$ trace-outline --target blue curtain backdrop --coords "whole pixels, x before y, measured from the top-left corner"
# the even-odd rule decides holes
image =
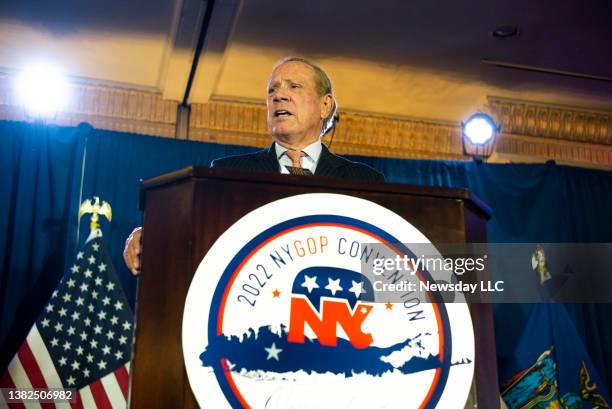
[[[113,205],[113,222],[102,224],[105,239],[126,292],[133,302],[136,283],[123,264],[121,254],[125,238],[141,221],[138,202],[140,180],[190,165],[208,166],[213,158],[249,152],[255,148],[184,141],[97,130],[87,125],[76,127],[59,127],[0,121],[0,205],[0,262],[2,269],[0,280],[0,368],[7,364],[61,275],[67,259],[74,257],[78,234],[81,242],[90,230],[86,221],[79,227],[77,217],[79,199],[96,195]],[[612,173],[549,164],[480,164],[469,162],[424,161],[365,157],[352,157],[383,172],[390,182],[450,187],[467,187],[493,208],[493,215],[488,225],[489,242],[612,242]],[[609,345],[612,339],[612,309],[610,305],[584,304],[567,307],[597,368],[610,387],[612,376],[612,357]],[[495,307],[497,346],[500,362],[510,355],[524,324],[530,306],[502,305]]]

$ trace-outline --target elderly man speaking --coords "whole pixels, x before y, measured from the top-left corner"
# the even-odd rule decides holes
[[[322,69],[306,59],[295,57],[288,57],[281,60],[276,64],[268,81],[267,102],[267,126],[273,142],[269,149],[250,154],[226,157],[213,161],[212,167],[238,170],[288,173],[306,175],[327,176],[348,179],[371,181],[384,181],[384,175],[364,164],[353,162],[331,153],[321,142],[321,137],[334,126],[334,119],[337,108],[330,79]],[[124,259],[129,269],[136,275],[140,273],[140,262],[139,257],[141,250],[140,242],[142,231],[140,227],[132,232],[126,241]]]

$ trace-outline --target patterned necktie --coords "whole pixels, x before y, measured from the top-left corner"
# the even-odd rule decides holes
[[[288,150],[286,152],[287,157],[292,161],[292,166],[295,168],[301,169],[302,168],[301,163],[301,157],[305,157],[305,153],[302,151]]]

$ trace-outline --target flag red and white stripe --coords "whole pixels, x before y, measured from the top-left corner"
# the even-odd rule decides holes
[[[86,243],[64,275],[27,337],[0,378],[0,387],[20,390],[43,389],[73,389],[77,391],[76,403],[57,403],[27,402],[9,405],[1,398],[0,408],[74,408],[93,409],[102,408],[123,409],[127,406],[129,361],[131,354],[133,334],[133,315],[114,270],[109,254],[100,238],[95,238]]]
[[[42,339],[36,325],[31,330],[26,339],[19,349],[0,380],[0,388],[16,388],[21,389],[44,388],[67,388],[61,382],[46,346]],[[0,397],[0,409],[8,408],[13,409],[27,408],[44,409],[51,408],[66,409],[75,408],[92,409],[96,408],[103,409],[125,409],[128,396],[129,374],[129,361],[116,370],[77,391],[77,401],[73,403],[64,402],[52,403],[43,403],[33,402],[8,404]]]

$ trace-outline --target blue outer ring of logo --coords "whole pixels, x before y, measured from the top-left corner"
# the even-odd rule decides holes
[[[249,253],[270,237],[289,229],[303,225],[319,223],[332,223],[355,227],[372,233],[391,243],[402,253],[412,257],[416,257],[411,251],[394,237],[383,230],[371,224],[350,217],[335,215],[313,215],[299,217],[285,221],[271,227],[259,234],[242,247],[232,259],[224,271],[214,292],[209,313],[208,334],[208,339],[213,339],[217,336],[216,332],[219,314],[219,308],[226,286],[234,271]],[[425,408],[430,409],[435,408],[444,391],[451,367],[452,347],[452,336],[444,336],[444,359],[441,365],[438,383]],[[213,367],[214,373],[225,396],[232,408],[241,409],[242,405],[233,392],[224,373],[224,369],[218,361]],[[437,293],[432,293],[434,300],[437,304],[442,326],[443,334],[450,334],[450,324],[447,310],[441,296]],[[427,270],[422,270],[422,277],[429,282],[435,282]]]

